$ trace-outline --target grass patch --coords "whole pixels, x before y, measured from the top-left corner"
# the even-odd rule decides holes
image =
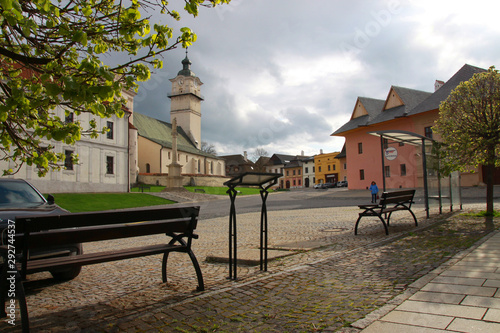
[[[171,204],[175,202],[148,194],[136,193],[60,193],[54,195],[56,203],[63,208],[73,213],[78,212],[100,211],[105,210],[119,209]]]
[[[484,217],[491,216],[485,211],[482,211],[478,212],[470,212],[461,214],[462,216],[475,217]],[[493,217],[500,217],[500,211],[493,211]]]
[[[194,186],[188,186],[184,187],[189,191],[191,192],[195,192],[195,189],[202,189],[204,190],[206,194],[221,195],[227,195],[227,193],[228,187],[214,187]],[[253,195],[261,193],[259,188],[240,187],[237,187],[236,190],[240,192],[238,195]]]
[[[129,190],[132,192],[160,192],[164,190],[165,188],[165,186],[153,185],[145,185],[143,186],[150,187],[142,190],[141,189],[140,187],[133,187]]]

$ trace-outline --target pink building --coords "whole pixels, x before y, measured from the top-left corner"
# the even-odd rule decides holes
[[[388,141],[384,142],[383,148],[379,137],[369,134],[371,132],[389,130],[399,130],[411,132],[427,137],[439,140],[432,132],[432,127],[438,116],[440,103],[446,99],[450,93],[460,82],[469,80],[475,73],[484,72],[484,69],[468,65],[464,65],[455,75],[446,82],[436,81],[435,92],[432,93],[400,87],[392,86],[385,100],[362,97],[357,99],[350,121],[334,132],[332,136],[345,136],[347,178],[350,189],[366,189],[373,180],[381,186],[385,173],[386,189],[423,187],[421,148],[411,145]],[[480,168],[476,174],[462,174],[462,185],[468,186],[477,185],[482,182],[482,174]],[[385,154],[384,162],[385,166],[382,171],[382,153]]]

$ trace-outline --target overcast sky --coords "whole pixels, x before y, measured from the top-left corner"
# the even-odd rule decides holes
[[[500,25],[498,21],[500,3],[494,1],[390,0],[386,1],[294,0],[232,0],[231,5],[202,10],[195,20],[186,13],[177,27],[188,26],[196,32],[198,40],[189,50],[188,56],[192,63],[191,70],[202,80],[202,140],[214,145],[219,155],[251,153],[257,148],[264,148],[270,155],[274,153],[316,155],[321,149],[325,152],[341,151],[344,139],[329,135],[349,120],[358,96],[385,99],[392,85],[433,92],[435,79],[446,81],[466,63],[487,69],[491,64],[500,68]],[[153,74],[151,80],[141,84],[133,110],[170,123],[170,101],[167,96],[171,89],[170,79],[175,77],[182,66],[185,50],[179,48],[164,55],[164,68]],[[167,17],[155,16],[152,20],[170,23]]]

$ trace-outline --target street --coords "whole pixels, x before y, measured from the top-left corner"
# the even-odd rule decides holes
[[[266,202],[268,211],[289,210],[293,210],[317,208],[356,206],[362,204],[368,204],[370,201],[370,192],[367,190],[349,190],[345,188],[315,189],[309,188],[302,189],[293,189],[289,191],[285,191],[270,193]],[[215,200],[200,202],[201,209],[200,218],[204,219],[211,218],[221,217],[229,215],[230,203],[229,196]],[[256,212],[261,211],[262,201],[261,197],[257,195],[251,196],[238,196],[235,202],[237,214]],[[462,189],[462,203],[485,203],[486,193],[486,187],[468,187]],[[419,208],[424,208],[424,193],[423,189],[417,189],[414,207]],[[494,197],[495,202],[498,202],[500,195],[500,186],[495,186]],[[437,209],[437,201],[430,200],[431,210]],[[443,210],[449,210],[449,203],[443,200]]]

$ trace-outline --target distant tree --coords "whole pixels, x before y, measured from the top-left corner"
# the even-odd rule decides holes
[[[259,172],[265,172],[265,163],[266,165],[268,159],[266,158],[268,154],[268,153],[265,149],[261,148],[256,148],[254,152],[252,153],[252,157],[254,164],[254,171]]]
[[[217,152],[215,146],[206,142],[202,141],[201,144],[200,150],[206,153],[214,155],[217,155]]]
[[[263,148],[256,148],[252,154],[251,160],[254,162],[258,162],[257,161],[261,156],[266,157],[268,156],[268,152]]]
[[[196,40],[196,35],[187,27],[182,27],[175,38],[173,28],[165,24],[150,24],[149,17],[142,17],[147,12],[160,12],[166,14],[170,20],[180,20],[179,13],[168,8],[168,2],[161,0],[67,0],[63,1],[39,0],[0,0],[0,145],[0,159],[16,163],[16,170],[4,170],[4,173],[14,173],[24,164],[37,166],[42,177],[49,169],[60,169],[65,157],[63,153],[56,153],[52,145],[47,145],[48,140],[62,141],[67,144],[74,144],[84,133],[94,137],[108,129],[98,129],[95,119],[84,125],[78,122],[67,122],[54,114],[54,109],[59,106],[66,110],[66,116],[87,112],[97,117],[124,116],[122,90],[137,90],[137,82],[150,79],[150,68],[162,68],[162,61],[156,57],[178,46],[187,47]],[[211,7],[231,0],[185,0],[185,11],[197,17],[199,6]],[[125,55],[122,64],[106,65],[101,60],[117,54]]]
[[[442,140],[440,151],[445,173],[453,171],[460,171],[465,172],[472,171],[480,165],[484,166],[486,170],[487,196],[486,201],[486,212],[488,216],[492,216],[494,211],[493,200],[493,182],[494,168],[500,166],[500,75],[493,65],[487,72],[477,73],[468,81],[463,82],[456,87],[445,101],[441,103],[439,117],[433,130],[441,136]]]

